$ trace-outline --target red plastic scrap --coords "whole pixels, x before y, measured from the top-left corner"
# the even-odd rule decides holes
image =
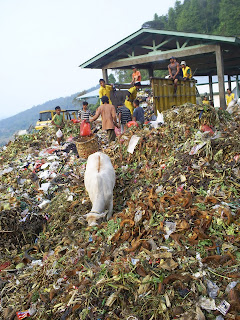
[[[7,262],[6,262],[1,265],[0,266],[0,272],[10,266],[11,263],[9,261]]]

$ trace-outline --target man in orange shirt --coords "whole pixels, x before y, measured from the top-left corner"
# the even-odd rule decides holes
[[[133,71],[132,76],[132,80],[131,84],[135,84],[136,82],[140,82],[141,80],[141,74],[139,70],[138,71],[136,67],[132,67]]]

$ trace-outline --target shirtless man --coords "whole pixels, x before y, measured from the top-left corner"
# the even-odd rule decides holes
[[[169,63],[168,68],[170,79],[172,79],[174,83],[174,94],[176,94],[177,90],[177,86],[178,80],[180,80],[182,79],[180,75],[180,66],[178,62],[177,62],[175,57],[171,57],[170,60],[170,65]]]

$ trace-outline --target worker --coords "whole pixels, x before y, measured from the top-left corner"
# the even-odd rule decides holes
[[[192,78],[192,72],[190,67],[186,65],[186,63],[187,62],[183,61],[181,62],[181,66],[183,74],[183,79],[184,81],[189,80]]]
[[[122,103],[119,103],[117,109],[118,107],[117,111],[119,123],[121,126],[121,133],[125,132],[124,131],[124,128],[126,124],[132,120],[131,114],[129,109]]]
[[[132,80],[131,85],[135,84],[136,82],[140,82],[141,80],[141,74],[139,70],[137,70],[137,69],[134,65],[132,68],[133,71],[132,76]]]
[[[176,94],[177,90],[177,86],[178,80],[182,80],[181,76],[180,75],[180,66],[178,62],[177,62],[175,57],[171,57],[170,60],[170,65],[169,63],[168,68],[170,79],[172,79],[174,83],[174,94]]]
[[[209,105],[210,107],[210,102],[207,96],[205,95],[202,102],[204,105]]]
[[[133,102],[134,108],[133,117],[133,121],[139,122],[138,123],[141,127],[144,123],[144,111],[142,107],[140,107],[139,100],[137,99],[136,98]]]
[[[235,99],[235,96],[233,92],[232,94],[232,92],[229,87],[227,90],[226,99],[226,101],[227,107],[231,101]]]
[[[105,81],[104,79],[100,79],[99,82],[100,86],[99,91],[99,95],[100,101],[103,96],[107,96],[109,100],[109,104],[112,105],[111,99],[110,98],[110,94],[113,89],[113,86],[111,85],[106,85]],[[102,102],[101,103],[102,105]]]
[[[53,126],[55,126],[56,133],[60,128],[60,130],[63,129],[64,125],[63,116],[61,113],[61,109],[60,106],[56,106],[55,108],[55,112],[56,112],[52,119],[52,122],[51,122]],[[58,137],[57,136],[57,141],[59,145],[60,145],[63,138],[63,133],[62,136]]]
[[[133,112],[133,108],[134,109],[133,105],[133,101],[135,100],[137,96],[137,92],[139,89],[141,85],[141,83],[140,82],[136,82],[134,86],[129,89],[127,94],[126,96],[125,105],[130,111],[132,116]]]
[[[78,111],[78,119],[82,121],[84,120],[89,122],[90,112],[90,110],[88,110],[88,103],[89,102],[85,101],[83,103],[83,109]]]
[[[115,130],[115,126],[119,128],[117,121],[116,113],[115,108],[112,104],[109,103],[109,99],[106,95],[101,98],[102,103],[98,108],[95,115],[90,119],[90,123],[91,122],[95,121],[101,114],[102,120],[102,129],[107,131],[108,138],[109,142],[114,141],[116,137]]]

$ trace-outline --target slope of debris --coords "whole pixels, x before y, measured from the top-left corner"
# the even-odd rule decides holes
[[[69,123],[65,126],[64,133],[67,143],[60,147],[52,143],[53,132],[51,128],[29,135],[18,137],[1,151],[0,158],[1,199],[0,224],[0,262],[1,318],[6,319],[21,319],[28,317],[41,320],[54,319],[127,319],[135,320],[162,319],[239,319],[240,275],[239,227],[240,219],[240,122],[238,117],[232,118],[228,113],[210,108],[187,104],[164,112],[164,124],[153,130],[149,124],[140,129],[131,127],[110,146],[106,146],[104,133],[98,133],[102,151],[110,156],[116,173],[116,186],[114,190],[114,216],[108,222],[103,221],[96,227],[88,227],[83,216],[91,209],[91,203],[85,190],[83,178],[86,160],[78,157],[73,138],[79,134],[79,126]],[[136,144],[131,154],[129,147],[130,140]]]

